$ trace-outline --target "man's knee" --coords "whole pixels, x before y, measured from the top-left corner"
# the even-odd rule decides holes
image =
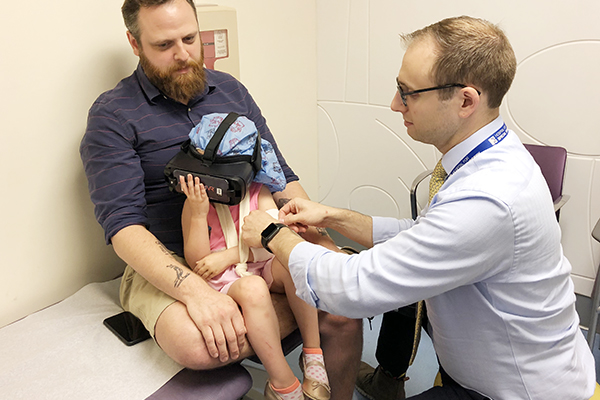
[[[157,330],[157,341],[163,350],[177,363],[187,368],[195,370],[203,370],[212,369],[220,366],[221,364],[218,358],[213,358],[209,355],[203,339],[197,328],[195,332],[180,332],[177,334],[162,333]]]
[[[330,314],[320,311],[319,314],[319,327],[321,334],[327,336],[334,335],[338,337],[343,336],[354,336],[362,334],[362,319],[354,319]]]
[[[184,351],[180,352],[176,355],[177,359],[173,358],[176,362],[185,367],[189,369],[196,370],[208,370],[217,368],[224,365],[220,360],[211,357],[203,346],[197,346],[197,349],[188,349],[188,351]]]
[[[155,328],[155,338],[158,344],[166,354],[176,362],[187,368],[195,370],[203,370],[216,368],[223,365],[218,358],[213,358],[209,355],[202,335],[197,327],[190,317],[185,306],[179,302],[175,302],[164,310],[157,321]]]

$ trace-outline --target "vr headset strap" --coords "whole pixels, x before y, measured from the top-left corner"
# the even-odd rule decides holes
[[[239,116],[240,115],[231,111],[226,117],[220,124],[217,129],[215,133],[207,145],[204,151],[203,159],[203,163],[209,166],[213,163],[218,149],[221,141],[227,131],[232,124],[236,121]]]
[[[249,214],[250,200],[248,193],[246,195],[239,205],[239,233],[236,229],[232,218],[230,209],[228,205],[217,203],[213,204],[217,213],[226,244],[228,249],[233,247],[238,246],[240,261],[235,268],[237,275],[241,277],[253,275],[247,271],[247,262],[249,255],[249,249],[245,242],[241,238],[243,222],[244,218]]]

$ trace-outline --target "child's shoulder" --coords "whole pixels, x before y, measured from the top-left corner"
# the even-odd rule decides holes
[[[249,190],[250,196],[258,195],[259,194],[263,186],[263,184],[256,182],[253,181],[250,186]]]

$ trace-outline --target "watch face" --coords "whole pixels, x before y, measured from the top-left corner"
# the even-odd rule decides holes
[[[262,231],[261,235],[263,238],[267,238],[279,227],[273,223],[272,223],[268,226]]]

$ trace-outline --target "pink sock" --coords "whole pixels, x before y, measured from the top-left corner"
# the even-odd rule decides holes
[[[325,369],[320,365],[310,365],[304,373],[306,377],[307,377],[315,381],[324,383],[328,385],[329,383],[327,373]],[[324,360],[322,350],[319,348],[303,348],[303,355],[306,366],[312,361],[316,361],[322,363],[324,366]]]
[[[283,400],[304,400],[304,396],[298,379],[296,379],[294,383],[290,386],[286,388],[278,389],[271,385],[271,388],[280,395]]]

